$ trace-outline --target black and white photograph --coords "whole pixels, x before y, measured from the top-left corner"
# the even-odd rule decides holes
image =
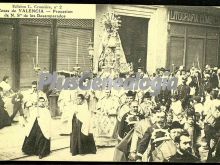
[[[0,149],[0,161],[43,161],[118,162],[170,162],[193,163],[220,163],[220,7],[216,6],[139,5],[129,4],[90,4],[91,10],[81,5],[73,9],[67,5],[14,3],[8,7],[0,4]],[[74,13],[76,17],[70,18]],[[84,14],[81,18],[79,13]]]

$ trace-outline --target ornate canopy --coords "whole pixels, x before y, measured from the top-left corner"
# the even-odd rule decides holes
[[[104,32],[103,32],[101,44],[100,43],[98,54],[98,68],[101,76],[108,77],[113,77],[119,74],[120,73],[126,73],[130,72],[131,68],[130,64],[127,63],[123,49],[118,31],[120,26],[121,20],[120,22],[120,17],[118,16],[113,12],[109,12],[103,15],[102,21],[101,21],[104,27]]]

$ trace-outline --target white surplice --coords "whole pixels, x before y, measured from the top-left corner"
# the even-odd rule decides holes
[[[49,139],[51,136],[51,116],[50,112],[47,108],[35,107],[31,112],[29,121],[28,124],[24,127],[26,128],[25,133],[26,136],[29,136],[30,133],[36,119],[37,119],[39,126],[40,127],[42,132],[46,139]]]

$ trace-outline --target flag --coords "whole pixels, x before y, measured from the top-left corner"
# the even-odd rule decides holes
[[[115,150],[114,154],[113,161],[121,161],[119,162],[127,161],[130,147],[133,133],[134,131],[134,129],[133,129],[128,132],[128,133],[116,147]]]

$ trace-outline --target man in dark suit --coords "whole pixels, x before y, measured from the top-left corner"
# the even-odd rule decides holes
[[[182,84],[178,86],[178,95],[180,100],[181,100],[183,108],[185,109],[186,105],[188,104],[190,92],[190,87],[186,84],[187,80],[187,79],[188,78],[184,77],[182,79]]]
[[[199,161],[199,159],[193,155],[192,156],[192,151],[191,140],[189,135],[188,132],[184,131],[185,132],[182,132],[180,136],[177,136],[174,141],[176,144],[177,150],[176,154],[169,159],[169,162],[175,162],[194,163],[198,163]]]
[[[213,71],[211,75],[210,76],[210,81],[212,89],[217,88],[218,88],[219,80],[218,81],[217,70],[218,69],[216,66],[214,69],[213,67]]]
[[[11,116],[11,120],[12,122],[18,111],[20,114],[20,116],[24,118],[24,115],[22,106],[22,102],[23,96],[19,90],[15,90],[16,94],[12,97],[13,110],[13,114]]]

